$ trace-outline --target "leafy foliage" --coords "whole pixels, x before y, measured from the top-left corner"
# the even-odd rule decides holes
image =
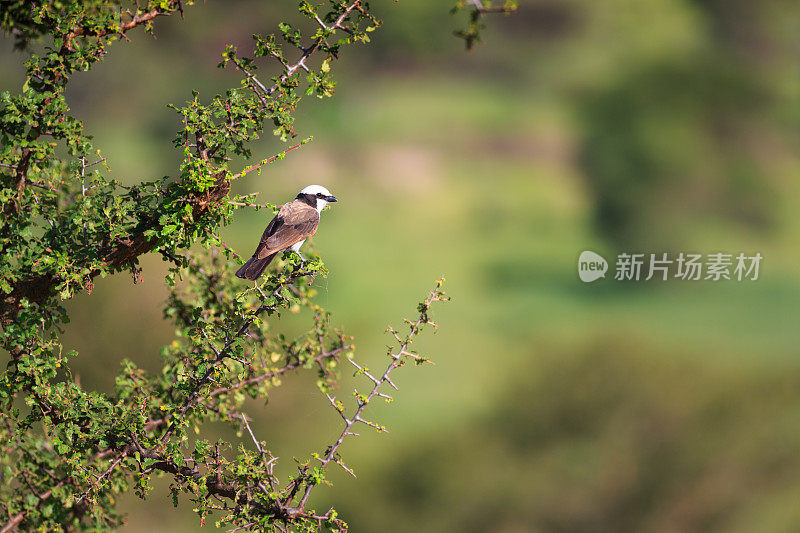
[[[283,140],[294,137],[293,114],[302,95],[331,96],[335,90],[330,67],[346,45],[369,42],[369,33],[381,25],[360,0],[326,2],[328,11],[304,1],[298,7],[308,24],[299,28],[281,22],[277,34],[255,35],[254,57],[242,56],[233,46],[226,49],[219,67],[236,67],[244,76],[240,84],[204,103],[196,91],[185,105],[173,107],[181,126],[173,141],[184,153],[177,174],[126,187],[112,177],[108,163],[78,120],[70,115],[64,91],[73,73],[88,70],[102,59],[112,42],[140,26],[150,31],[156,18],[180,13],[194,2],[171,0],[126,3],[112,0],[36,2],[5,1],[0,26],[15,37],[17,47],[28,52],[26,81],[19,94],[0,94],[0,204],[4,218],[0,230],[0,344],[10,355],[9,367],[0,377],[0,460],[3,466],[0,507],[8,520],[4,530],[106,530],[123,521],[115,509],[115,494],[132,489],[145,498],[153,475],[170,475],[175,505],[181,492],[188,495],[203,523],[213,512],[220,525],[261,530],[343,530],[347,527],[333,509],[321,514],[307,506],[313,487],[326,483],[326,468],[333,462],[343,465],[337,449],[358,423],[383,429],[361,415],[372,398],[390,398],[379,388],[392,383],[389,373],[409,360],[425,361],[408,346],[429,321],[429,306],[446,298],[438,281],[404,336],[392,330],[398,345],[383,376],[375,376],[351,360],[353,346],[347,334],[331,327],[328,313],[314,302],[313,278],[327,272],[319,257],[303,262],[291,254],[260,282],[246,288],[232,276],[234,255],[215,233],[241,208],[250,206],[243,197],[229,197],[231,183],[307,142],[237,172],[227,167],[232,156],[252,157],[248,144],[262,136],[265,122]],[[70,321],[61,303],[82,291],[91,292],[95,278],[129,271],[138,280],[140,254],[157,253],[171,265],[165,281],[171,291],[163,313],[176,326],[177,338],[162,350],[162,372],[152,375],[127,359],[116,378],[114,394],[107,395],[83,389],[69,371],[76,352],[65,353],[58,338]],[[246,398],[264,398],[288,373],[304,369],[318,372],[318,387],[346,422],[344,431],[333,444],[303,462],[288,483],[281,485],[273,474],[275,460],[250,429],[248,416],[240,410]],[[342,361],[348,361],[373,384],[366,394],[357,393],[353,415],[333,395]],[[248,430],[254,446],[198,438],[202,424],[220,420]],[[291,340],[272,329],[269,317],[306,309],[313,320],[307,333]],[[277,63],[281,70],[265,85],[255,74],[265,61]]]

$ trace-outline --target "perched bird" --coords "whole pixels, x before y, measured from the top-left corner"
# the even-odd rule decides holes
[[[319,185],[309,185],[300,191],[295,200],[284,204],[266,228],[252,257],[236,272],[236,276],[243,279],[256,280],[263,272],[277,254],[289,248],[304,260],[298,251],[307,238],[315,234],[317,230],[321,212],[329,203],[337,202],[337,198],[332,195],[326,188]]]

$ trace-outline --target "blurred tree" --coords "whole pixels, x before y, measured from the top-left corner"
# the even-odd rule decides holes
[[[308,504],[313,488],[324,483],[329,464],[343,464],[337,450],[358,423],[384,430],[363,416],[373,398],[392,399],[380,390],[392,371],[409,360],[426,361],[408,347],[429,320],[429,305],[445,299],[440,280],[422,304],[406,335],[390,329],[397,345],[383,374],[374,374],[351,360],[353,346],[348,335],[330,327],[329,315],[314,302],[313,276],[327,272],[319,257],[303,262],[291,254],[260,282],[243,290],[233,276],[232,253],[214,232],[231,219],[236,208],[257,207],[246,198],[229,196],[230,183],[301,146],[305,140],[282,153],[238,171],[227,168],[232,156],[251,157],[247,144],[259,137],[266,121],[281,139],[293,138],[293,113],[302,95],[332,96],[331,64],[346,45],[369,41],[368,34],[380,24],[361,0],[327,1],[328,11],[304,1],[298,6],[306,25],[280,24],[277,34],[256,35],[253,57],[242,55],[233,47],[226,48],[220,67],[235,67],[245,76],[239,85],[203,104],[197,91],[184,107],[173,107],[181,125],[173,143],[184,152],[178,175],[127,187],[110,177],[109,167],[78,119],[70,116],[64,92],[72,74],[90,69],[103,58],[110,44],[140,26],[150,32],[156,18],[182,12],[192,1],[166,0],[127,3],[115,0],[45,2],[1,1],[0,25],[28,55],[26,80],[20,93],[0,95],[0,204],[4,218],[0,230],[0,343],[11,359],[0,380],[0,461],[3,465],[0,504],[6,522],[0,530],[105,530],[121,524],[114,495],[133,488],[143,499],[151,487],[151,475],[169,475],[175,506],[181,491],[189,495],[202,522],[215,511],[220,525],[266,531],[347,529],[334,509],[318,514]],[[139,279],[138,257],[155,252],[171,265],[166,280],[170,293],[163,314],[177,326],[177,339],[163,349],[162,371],[152,376],[127,359],[117,377],[114,395],[83,389],[69,370],[76,352],[64,353],[59,338],[69,320],[61,302],[92,288],[95,278],[126,272]],[[344,429],[333,443],[300,463],[296,474],[283,485],[272,475],[276,460],[250,429],[248,417],[240,409],[246,397],[264,399],[285,373],[302,368],[318,371],[318,387],[344,421]],[[371,382],[367,393],[356,392],[352,411],[330,395],[338,379],[338,362],[347,360]],[[266,317],[307,308],[312,323],[308,333],[291,340],[272,330]],[[247,431],[253,445],[200,439],[202,424],[222,420]],[[262,60],[275,61],[282,70],[265,84],[255,75]],[[99,331],[112,341],[115,332]]]
[[[584,101],[582,112],[586,122],[581,157],[594,201],[597,227],[616,244],[675,246],[680,242],[677,230],[699,216],[727,217],[757,228],[770,227],[770,207],[774,199],[764,179],[765,169],[759,158],[757,138],[752,131],[754,126],[770,129],[763,119],[770,98],[762,87],[737,66],[726,64],[717,58],[697,57],[689,60],[666,61],[640,68]]]
[[[581,163],[593,196],[595,220],[600,231],[616,244],[672,247],[687,240],[685,233],[696,230],[696,221],[709,216],[757,232],[773,228],[776,195],[773,170],[783,156],[792,152],[796,127],[796,84],[785,79],[798,60],[794,34],[782,28],[797,25],[800,10],[778,2],[720,2],[713,0],[697,0],[690,5],[696,31],[690,31],[688,26],[674,37],[691,34],[696,43],[685,49],[670,49],[668,42],[653,54],[619,64],[619,73],[591,91],[581,93],[579,109],[582,122]]]
[[[354,512],[356,505],[369,510],[371,517],[393,524],[387,531],[533,532],[562,532],[679,531],[683,532],[794,531],[800,518],[795,502],[800,486],[797,432],[800,382],[797,372],[746,364],[738,368],[719,360],[690,359],[644,351],[611,335],[594,338],[592,346],[547,354],[536,348],[528,365],[515,366],[515,377],[508,377],[500,401],[462,427],[425,436],[400,460],[364,474],[369,478],[400,480],[389,489],[378,483],[378,489],[357,502],[340,504],[342,512]]]

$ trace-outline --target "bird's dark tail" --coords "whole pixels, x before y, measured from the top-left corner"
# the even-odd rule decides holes
[[[252,280],[254,281],[260,277],[263,272],[277,254],[277,252],[260,259],[255,256],[251,257],[243,266],[238,269],[235,275],[240,278]]]

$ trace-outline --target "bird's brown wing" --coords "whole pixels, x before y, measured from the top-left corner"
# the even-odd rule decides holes
[[[290,247],[316,233],[319,222],[319,214],[316,209],[303,202],[293,201],[283,205],[274,219],[269,223],[253,256],[260,259]]]

